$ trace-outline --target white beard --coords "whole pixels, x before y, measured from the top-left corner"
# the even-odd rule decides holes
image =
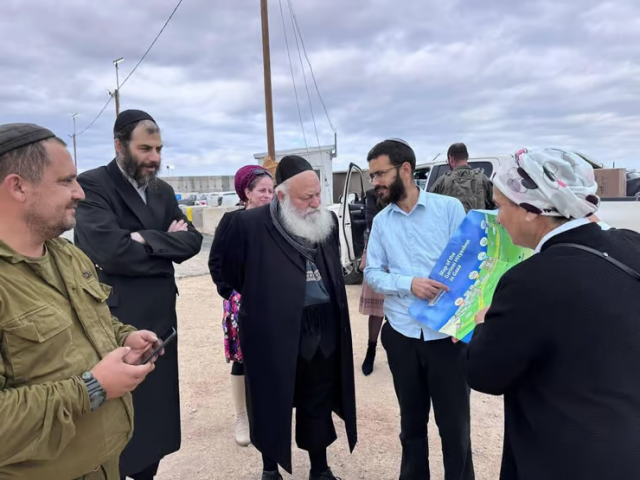
[[[281,203],[281,214],[283,223],[286,229],[292,234],[302,238],[312,243],[321,243],[327,239],[331,234],[334,227],[334,223],[331,213],[324,208],[308,209],[305,216],[301,216],[292,204],[288,195],[285,195],[284,199]]]

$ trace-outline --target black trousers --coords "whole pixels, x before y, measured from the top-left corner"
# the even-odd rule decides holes
[[[427,427],[431,405],[433,402],[434,414],[441,438],[445,473],[445,480],[474,480],[470,434],[470,391],[463,372],[460,354],[464,347],[462,343],[454,344],[450,338],[425,342],[424,340],[409,338],[395,331],[389,323],[385,322],[381,334],[381,340],[387,354],[401,413],[401,432],[400,437],[403,451],[401,467],[400,480],[426,480],[430,478],[428,454]]]
[[[131,474],[127,477],[136,480],[153,480],[157,474],[160,461],[149,466],[144,470],[135,474],[131,475]],[[127,476],[121,474],[121,480],[126,480]]]
[[[299,448],[312,452],[325,449],[337,439],[337,435],[332,417],[332,412],[334,404],[335,386],[338,365],[335,353],[326,359],[319,347],[311,360],[306,360],[301,357],[298,358],[294,399],[294,404],[296,408],[296,442]]]

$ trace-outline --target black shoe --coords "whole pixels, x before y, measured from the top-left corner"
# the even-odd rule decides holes
[[[333,474],[330,468],[329,467],[326,471],[321,474],[315,474],[312,472],[310,473],[309,480],[340,480],[340,478],[333,475]]]
[[[365,376],[369,376],[373,372],[376,353],[377,343],[369,342],[365,359],[362,365],[362,371]]]
[[[283,478],[278,471],[263,471],[262,478],[262,480],[283,480]]]

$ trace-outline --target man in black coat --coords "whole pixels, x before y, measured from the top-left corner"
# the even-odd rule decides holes
[[[464,355],[469,385],[475,390],[505,397],[505,433],[501,480],[623,480],[640,478],[640,382],[637,375],[640,362],[640,278],[610,261],[614,259],[640,272],[640,234],[626,230],[606,230],[586,217],[596,212],[599,202],[592,168],[577,155],[556,149],[518,152],[512,162],[501,164],[494,177],[494,199],[499,209],[498,219],[516,244],[533,249],[536,254],[509,270],[500,280],[487,313],[481,312],[476,319],[478,325]]]
[[[181,263],[200,252],[202,237],[187,219],[179,207],[172,187],[156,177],[160,169],[162,142],[158,125],[146,112],[128,109],[118,116],[114,128],[116,159],[107,165],[83,173],[77,178],[87,198],[78,205],[75,242],[96,265],[101,281],[114,288],[107,302],[113,315],[139,329],[149,329],[161,337],[177,326],[176,307],[177,286],[175,282],[173,262]],[[156,363],[156,370],[134,394],[135,424],[134,435],[121,457],[121,476],[142,480],[152,479],[156,474],[160,460],[166,455],[179,450],[181,441],[177,341],[173,341]]]
[[[243,350],[252,444],[263,454],[263,480],[281,479],[278,464],[291,474],[291,410],[296,406],[296,442],[299,447],[309,452],[311,463],[310,480],[330,480],[335,478],[327,464],[326,449],[337,439],[332,417],[332,410],[344,420],[350,449],[354,449],[357,439],[353,358],[348,305],[339,257],[338,225],[335,216],[320,206],[321,184],[309,163],[301,157],[287,156],[280,161],[276,172],[277,196],[270,205],[241,212],[234,216],[222,242],[221,274],[223,279],[243,296],[239,316],[241,346]]]

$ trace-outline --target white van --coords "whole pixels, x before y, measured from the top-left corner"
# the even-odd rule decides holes
[[[341,263],[346,284],[356,284],[362,281],[362,272],[359,267],[364,248],[364,234],[366,230],[365,211],[365,194],[370,184],[361,168],[352,162],[349,167],[342,196],[339,204],[332,204],[327,208],[337,214],[339,220]],[[604,198],[597,214],[600,219],[615,228],[625,228],[640,232],[640,195],[632,197]],[[428,191],[439,178],[450,170],[445,154],[438,154],[430,163],[417,165],[414,177],[419,187]],[[471,167],[481,169],[489,178],[500,163],[514,157],[509,154],[471,158],[468,163]],[[575,152],[596,168],[603,168],[602,164],[597,162],[580,152]]]

